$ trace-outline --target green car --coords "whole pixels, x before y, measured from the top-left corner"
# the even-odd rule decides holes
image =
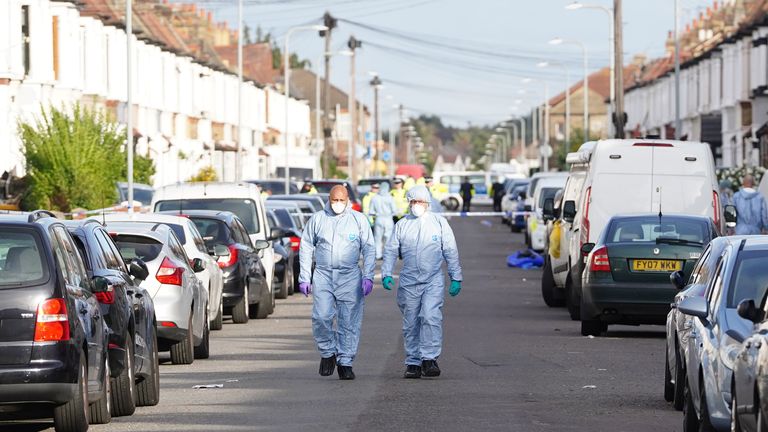
[[[701,216],[646,214],[646,215],[616,216],[610,219],[597,244],[586,244],[581,248],[584,254],[588,254],[582,279],[581,334],[598,336],[606,331],[609,324],[664,324],[672,301],[677,291],[670,282],[670,273],[682,271],[686,281],[705,246],[720,234],[710,218]]]

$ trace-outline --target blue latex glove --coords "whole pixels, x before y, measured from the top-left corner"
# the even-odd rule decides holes
[[[364,279],[362,283],[362,288],[364,295],[365,296],[369,295],[372,292],[373,288],[373,281],[369,279]]]
[[[391,290],[394,286],[394,279],[390,276],[386,276],[388,277],[384,277],[382,283],[383,283],[383,287],[387,290]]]
[[[311,292],[312,291],[311,284],[306,282],[303,282],[299,284],[299,291],[307,297]]]
[[[451,281],[450,289],[449,290],[449,294],[453,297],[459,294],[459,293],[461,289],[461,281]]]

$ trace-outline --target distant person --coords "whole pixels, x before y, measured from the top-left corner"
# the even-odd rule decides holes
[[[408,202],[406,196],[406,192],[404,188],[404,184],[403,180],[399,178],[395,178],[393,181],[393,188],[390,193],[395,203],[397,210],[397,212],[394,218],[396,220],[403,217],[407,213],[408,207]]]
[[[493,211],[497,212],[501,212],[501,203],[503,198],[505,194],[504,186],[497,178],[497,181],[493,183],[491,189],[493,200]]]
[[[382,260],[384,247],[388,243],[394,229],[394,221],[393,216],[397,215],[397,208],[393,199],[389,192],[389,184],[385,182],[381,184],[380,193],[371,199],[368,214],[374,221],[374,236],[377,260]]]
[[[442,205],[438,197],[440,196],[439,187],[434,182],[434,177],[428,176],[424,178],[425,182],[425,186],[429,190],[431,197],[431,205],[430,210],[435,213],[441,213],[443,210]]]
[[[380,183],[372,183],[371,187],[369,192],[363,196],[362,201],[362,213],[368,216],[370,225],[373,227],[374,221],[373,217],[369,214],[371,203],[373,198],[379,194],[380,190]]]
[[[469,181],[468,177],[463,177],[459,192],[461,197],[463,201],[462,212],[470,212],[471,204],[471,200],[474,193],[474,187]]]
[[[731,181],[727,179],[719,181],[719,196],[720,200],[721,208],[729,205],[733,205],[733,196],[734,194]]]
[[[758,235],[764,232],[768,229],[768,208],[765,200],[759,192],[754,187],[754,178],[750,175],[746,175],[742,182],[742,188],[733,195],[733,204],[737,211],[737,221],[735,231],[735,235]]]
[[[314,186],[311,180],[307,179],[305,179],[305,181],[300,192],[304,194],[317,194],[318,192],[316,188]]]

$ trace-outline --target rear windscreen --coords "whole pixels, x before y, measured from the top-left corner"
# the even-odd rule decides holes
[[[290,214],[287,210],[279,209],[280,210],[275,210],[274,214],[277,219],[279,226],[285,228],[293,228],[293,222],[292,218]]]
[[[539,198],[538,206],[539,208],[543,208],[544,202],[548,199],[554,199],[560,189],[561,188],[542,188]]]
[[[736,308],[741,301],[751,299],[760,304],[768,286],[768,266],[766,266],[766,260],[768,260],[768,251],[762,250],[758,251],[742,251],[739,255],[730,280],[727,308]]]
[[[147,262],[155,260],[161,252],[163,247],[161,243],[154,239],[142,236],[124,235],[113,235],[112,238],[117,246],[121,255],[126,261],[137,258]]]
[[[667,217],[660,218],[654,217],[647,218],[632,218],[615,221],[610,224],[606,243],[624,243],[628,242],[639,243],[648,242],[655,243],[659,240],[684,241],[705,244],[709,242],[710,228],[705,222],[692,220],[678,219]]]
[[[176,224],[164,224],[166,225],[173,230],[182,245],[186,243],[186,237],[183,226]]]
[[[228,226],[222,221],[216,219],[191,217],[191,219],[194,223],[201,234],[205,243],[209,247],[218,244],[228,245],[233,242],[231,239],[231,232]]]
[[[155,211],[170,211],[182,209],[189,210],[207,210],[228,211],[233,213],[239,217],[249,234],[256,234],[260,232],[257,210],[254,201],[247,199],[224,199],[212,198],[210,199],[195,199],[162,201],[156,204]]]
[[[48,280],[48,269],[42,254],[42,246],[38,235],[32,231],[15,228],[11,229],[1,228],[0,233],[0,288],[37,285]]]

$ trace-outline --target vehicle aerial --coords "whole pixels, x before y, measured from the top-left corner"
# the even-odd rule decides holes
[[[263,180],[246,180],[247,183],[251,183],[259,186],[262,191],[271,195],[298,194],[299,192],[299,188],[296,182],[290,181],[289,184],[289,190],[286,192],[285,179],[268,179]]]
[[[275,275],[276,297],[280,299],[284,299],[293,294],[296,287],[294,283],[296,279],[295,270],[298,259],[298,253],[293,250],[291,237],[297,237],[291,233],[278,222],[278,218],[274,211],[269,210],[267,214],[269,224],[271,231],[270,239],[275,250],[280,259],[276,262],[275,269]],[[286,213],[289,220],[292,218]]]
[[[553,203],[556,196],[565,186],[568,177],[562,176],[557,176],[544,179],[539,181],[534,193],[533,200],[533,205],[530,210],[531,212],[527,219],[526,234],[528,241],[528,247],[538,252],[544,251],[547,244],[548,231],[547,228],[547,220],[543,214],[543,210],[545,202],[549,201]]]
[[[0,300],[2,304],[0,344],[0,402],[4,409],[4,420],[33,415],[53,417],[56,432],[77,432],[87,430],[89,423],[108,423],[111,419],[110,375],[108,353],[108,332],[96,294],[108,292],[104,278],[89,278],[75,243],[62,222],[45,210],[32,213],[0,216]]]
[[[459,194],[459,188],[465,177],[467,177],[469,181],[474,187],[473,203],[483,205],[488,205],[492,204],[492,198],[489,194],[492,181],[490,173],[481,171],[437,171],[433,173],[433,178],[436,183],[447,185],[448,189],[448,195],[443,200],[444,205],[450,210],[454,208],[460,208],[463,202]]]
[[[148,206],[151,204],[154,192],[154,188],[149,185],[138,183],[133,183],[133,200],[140,202],[142,206]],[[128,197],[128,184],[125,182],[117,182],[118,198],[118,203],[127,203]]]
[[[170,351],[171,363],[176,364],[192,364],[195,358],[201,359],[209,357],[208,291],[194,274],[203,270],[203,262],[199,257],[191,261],[171,228],[164,224],[139,222],[107,222],[107,230],[117,246],[122,257],[128,260],[139,259],[146,263],[149,275],[147,279],[141,282],[141,286],[150,294],[154,303],[157,326],[158,347],[159,351]]]
[[[768,389],[766,379],[766,366],[768,362],[766,355],[766,334],[768,334],[768,308],[765,295],[759,302],[750,299],[742,301],[737,308],[739,316],[754,324],[736,357],[733,370],[733,383],[731,413],[731,430],[739,432],[755,432],[768,430]]]
[[[109,329],[109,356],[111,377],[112,416],[133,415],[136,406],[156,405],[159,401],[159,368],[154,305],[150,295],[139,283],[148,277],[146,265],[137,259],[126,264],[109,235],[101,224],[93,219],[65,222],[83,259],[87,275],[91,278],[100,278],[106,285],[106,291],[94,294],[101,305],[103,318]]]
[[[582,247],[585,243],[596,243],[610,218],[618,214],[646,213],[681,214],[705,216],[711,219],[721,233],[724,228],[713,159],[709,145],[704,143],[683,141],[634,139],[622,140],[613,139],[596,142],[592,151],[586,178],[578,202],[563,202],[563,216],[574,219],[578,229],[578,241],[571,241],[569,256],[578,257]],[[581,285],[584,259],[572,260],[566,284],[566,302],[571,319],[580,319]]]
[[[392,188],[392,182],[391,178],[387,177],[374,177],[370,178],[366,178],[358,180],[357,188],[357,192],[358,196],[365,196],[371,190],[371,186],[376,183],[380,184],[387,183],[390,187],[390,191]]]
[[[525,206],[524,202],[530,180],[525,179],[523,180],[516,180],[512,181],[507,189],[505,195],[502,199],[502,211],[506,214],[502,218],[510,227],[512,232],[520,232],[526,228],[526,219],[523,213]]]
[[[724,249],[729,243],[724,241],[713,241],[705,248],[691,273],[687,282],[683,282],[682,273],[678,275],[673,274],[671,277],[674,287],[681,290],[676,294],[666,320],[666,351],[664,396],[666,401],[673,402],[674,408],[679,411],[683,410],[686,369],[685,361],[692,325],[693,316],[682,314],[679,308],[680,303],[688,297],[704,297],[714,277],[716,268]]]
[[[293,251],[294,255],[293,266],[294,284],[294,288],[298,287],[300,271],[300,265],[299,254],[303,225],[297,222],[296,218],[286,209],[282,208],[278,208],[273,210],[276,220],[278,226],[284,230],[286,235],[283,239],[285,246]]]
[[[119,213],[103,215],[102,219],[108,222],[130,222],[161,223],[171,228],[190,259],[201,259],[203,264],[203,270],[195,274],[208,291],[208,315],[211,319],[209,324],[211,330],[218,330],[222,329],[223,311],[222,297],[223,283],[223,273],[217,264],[217,260],[209,254],[202,237],[194,223],[187,218],[179,216],[177,212],[170,211],[161,213],[135,214]]]
[[[677,306],[681,312],[694,317],[685,360],[686,376],[684,408],[684,430],[691,430],[701,425],[701,430],[715,429],[719,431],[730,430],[734,363],[742,347],[742,342],[750,333],[754,324],[738,315],[737,307],[744,300],[761,301],[768,287],[768,266],[764,265],[768,257],[768,239],[764,236],[730,236],[716,238],[713,242],[726,242],[705,297],[688,297]]]
[[[260,189],[255,185],[248,183],[208,183],[204,182],[166,186],[157,190],[152,207],[155,212],[167,211],[206,210],[229,211],[237,215],[250,237],[251,244],[255,245],[258,240],[268,241],[269,234],[266,217],[266,211]],[[258,254],[266,272],[269,294],[263,294],[263,298],[274,297],[273,283],[275,260],[275,253],[270,244],[267,248],[259,249]],[[302,193],[290,196],[301,197]]]
[[[312,182],[313,184],[319,194],[329,194],[331,190],[334,186],[341,185],[345,186],[348,192],[351,205],[353,210],[362,211],[361,198],[357,194],[351,182],[344,180],[317,180]]]
[[[550,203],[549,208],[545,205],[543,209],[544,219],[551,219],[556,217],[549,211],[556,204],[560,211],[555,222],[559,225],[560,236],[558,245],[549,245],[549,236],[547,240],[548,247],[545,253],[542,280],[542,296],[546,304],[551,307],[559,307],[565,304],[568,277],[572,263],[582,259],[582,254],[580,250],[575,250],[575,256],[571,254],[574,250],[571,246],[578,237],[578,220],[573,217],[573,207],[567,212],[563,212],[564,202],[572,207],[579,201],[586,177],[592,150],[594,143],[586,143],[580,147],[578,152],[570,153],[566,156],[566,161],[571,167],[563,190],[561,202],[557,203]],[[556,250],[559,255],[555,256],[549,252]]]
[[[218,264],[224,272],[224,280],[223,301],[225,314],[231,314],[234,323],[247,323],[249,318],[264,319],[274,310],[275,294],[267,288],[267,273],[259,251],[270,246],[266,240],[258,240],[253,245],[243,222],[231,211],[190,210],[185,213],[195,224],[202,233],[207,249],[213,251],[218,258]]]

